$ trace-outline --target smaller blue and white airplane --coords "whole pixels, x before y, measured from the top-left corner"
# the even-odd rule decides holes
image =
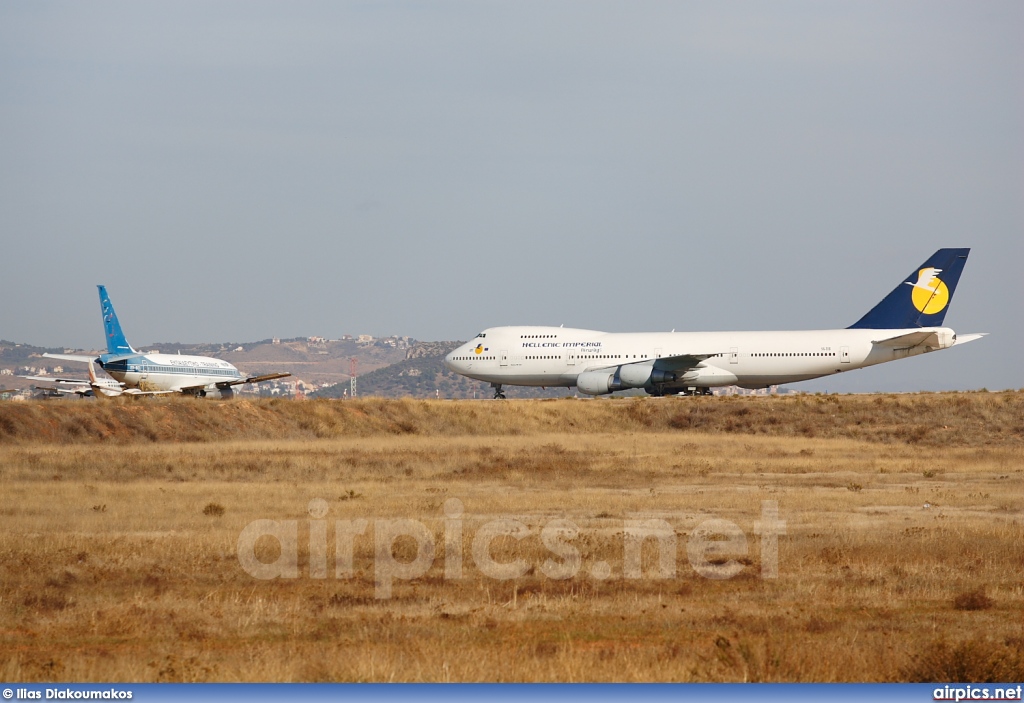
[[[289,377],[291,373],[274,373],[257,376],[245,376],[229,362],[210,357],[137,352],[127,341],[105,287],[99,284],[98,288],[108,353],[91,356],[43,353],[43,357],[89,363],[89,380],[59,379],[69,392],[85,394],[85,385],[97,396],[143,395],[166,394],[175,392],[198,397],[229,398],[233,396],[232,386]],[[97,379],[93,364],[97,364],[113,378],[113,382],[103,379]],[[79,390],[70,390],[77,382]],[[57,379],[45,378],[52,382]]]

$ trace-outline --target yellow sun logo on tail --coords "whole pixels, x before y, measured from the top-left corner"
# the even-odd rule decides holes
[[[949,294],[947,286],[937,276],[943,269],[929,267],[919,270],[917,283],[908,281],[904,283],[912,286],[912,301],[916,309],[927,315],[936,314],[945,308],[949,300]]]

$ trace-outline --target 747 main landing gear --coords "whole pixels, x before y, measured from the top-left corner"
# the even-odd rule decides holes
[[[678,395],[685,396],[711,396],[712,392],[710,388],[706,387],[696,387],[694,388],[688,388],[679,392]]]
[[[496,384],[492,383],[491,385],[495,390],[494,395],[494,399],[507,399],[502,389],[502,384]]]

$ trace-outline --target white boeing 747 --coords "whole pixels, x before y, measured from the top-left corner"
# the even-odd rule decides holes
[[[102,284],[98,288],[108,352],[97,357],[90,356],[43,353],[44,357],[89,363],[89,380],[59,379],[66,392],[84,393],[86,385],[95,396],[148,395],[178,392],[199,397],[228,398],[233,396],[232,386],[260,382],[290,376],[290,373],[274,373],[258,376],[245,376],[229,362],[209,357],[137,352],[127,341],[105,288]],[[95,362],[115,380],[97,379],[92,366]],[[72,390],[73,384],[78,384],[78,390]]]
[[[464,376],[492,384],[495,398],[504,398],[503,386],[576,387],[584,394],[601,395],[627,389],[642,389],[654,396],[672,393],[709,394],[711,388],[735,385],[746,388],[760,388],[818,378],[951,347],[981,338],[984,333],[960,335],[941,325],[970,250],[966,248],[940,249],[862,318],[848,328],[827,330],[654,333],[614,333],[557,327],[497,327],[487,329],[445,357],[446,368]]]

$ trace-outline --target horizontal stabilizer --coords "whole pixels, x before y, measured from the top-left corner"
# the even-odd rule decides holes
[[[61,385],[70,385],[89,386],[90,382],[88,379],[79,379],[44,376],[20,376],[18,377],[28,380]]]
[[[91,362],[97,360],[96,356],[73,355],[65,354],[59,354],[45,353],[41,356],[48,358],[51,358],[69,361],[73,361],[85,363]]]
[[[871,341],[873,345],[881,347],[906,349],[923,344],[929,340],[936,342],[931,346],[939,346],[938,334],[933,330],[925,330],[927,331],[914,332],[883,339]]]
[[[921,346],[925,347],[929,350],[938,349],[945,349],[958,344],[962,344],[984,337],[985,333],[970,334],[958,336],[950,330],[944,329],[923,330],[872,341],[873,346],[895,349],[910,349]]]

